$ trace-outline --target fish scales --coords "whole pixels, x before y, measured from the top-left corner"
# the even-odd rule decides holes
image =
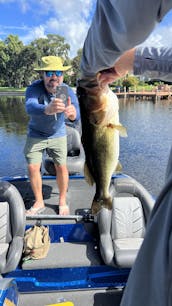
[[[96,185],[96,190],[91,209],[92,213],[95,214],[103,207],[110,209],[112,208],[112,199],[109,190],[112,175],[117,168],[119,156],[119,133],[125,130],[119,122],[119,108],[117,96],[110,90],[108,86],[102,89],[98,86],[89,87],[82,80],[77,88],[77,93],[80,106],[82,129],[82,136],[81,138],[85,153],[85,163],[84,172],[87,182],[92,185],[94,182]]]

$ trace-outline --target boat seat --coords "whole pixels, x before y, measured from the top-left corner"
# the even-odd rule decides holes
[[[25,212],[24,203],[22,198],[16,187],[8,182],[2,181],[4,182],[0,182],[0,225],[1,223],[0,230],[0,272],[1,274],[9,272],[15,270],[21,258],[23,249],[23,240],[25,229]]]
[[[132,266],[136,258],[138,252],[143,241],[145,232],[145,225],[148,220],[145,220],[145,216],[141,202],[139,198],[132,196],[127,197],[114,197],[113,202],[112,211],[105,208],[101,209],[97,216],[100,238],[100,251],[105,264],[118,267],[123,267],[128,268]]]
[[[85,157],[84,151],[81,142],[81,138],[80,134],[78,130],[72,127],[66,126],[67,132],[67,167],[70,175],[83,172]],[[56,175],[53,159],[51,155],[51,150],[47,149],[46,151],[47,155],[45,159],[44,160],[44,167],[48,174],[54,176]]]

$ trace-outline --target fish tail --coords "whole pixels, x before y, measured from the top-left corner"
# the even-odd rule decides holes
[[[112,210],[112,199],[113,198],[109,197],[105,199],[96,200],[94,197],[93,202],[91,208],[91,213],[94,215],[98,213],[102,208],[106,208],[110,210]]]

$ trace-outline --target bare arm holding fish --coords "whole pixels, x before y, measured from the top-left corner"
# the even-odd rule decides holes
[[[165,15],[172,7],[172,1],[168,0],[132,0],[128,1],[124,0],[117,1],[107,0],[98,0],[96,10],[84,44],[81,65],[81,70],[83,78],[92,78],[100,71],[113,67],[118,58],[126,51],[145,41],[145,40],[154,29],[158,22],[160,22]]]
[[[109,84],[126,75],[127,73],[132,71],[136,75],[144,75],[150,78],[159,79],[166,81],[172,81],[172,47],[161,47],[157,48],[153,47],[138,47],[129,50],[124,53],[116,62],[113,69],[106,70],[100,74],[99,81],[103,84]]]

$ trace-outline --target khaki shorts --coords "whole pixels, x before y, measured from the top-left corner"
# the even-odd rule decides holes
[[[52,157],[55,164],[62,165],[66,165],[67,155],[67,138],[65,135],[64,137],[54,138],[43,140],[45,139],[39,138],[35,138],[27,137],[26,143],[24,149],[24,153],[26,160],[28,164],[41,164],[42,160],[43,154],[47,148],[50,152]]]

